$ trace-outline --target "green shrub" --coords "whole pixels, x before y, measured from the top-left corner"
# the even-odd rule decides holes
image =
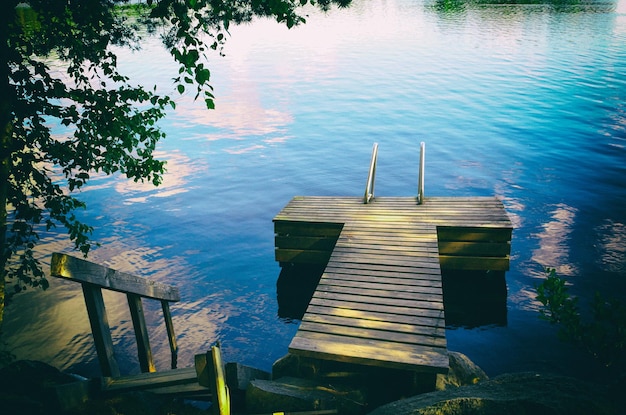
[[[548,268],[546,272],[546,278],[537,288],[537,299],[542,305],[540,312],[542,318],[560,326],[558,333],[559,338],[583,348],[593,355],[605,367],[617,366],[623,359],[626,348],[626,306],[621,302],[615,299],[607,300],[598,293],[596,293],[590,307],[588,318],[583,318],[577,297],[573,297],[568,291],[566,280],[557,276],[555,270]]]

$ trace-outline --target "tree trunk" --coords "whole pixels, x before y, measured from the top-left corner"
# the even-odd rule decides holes
[[[8,38],[9,40],[10,23],[14,23],[16,18],[15,1],[10,1],[3,9],[0,15],[0,250],[0,331],[1,331],[4,314],[5,296],[5,269],[7,260],[6,245],[7,217],[7,193],[11,150],[12,130],[12,106],[14,94],[9,82],[9,66],[8,61],[9,51]]]

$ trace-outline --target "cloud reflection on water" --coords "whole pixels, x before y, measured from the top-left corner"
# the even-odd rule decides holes
[[[598,252],[597,263],[601,269],[608,272],[621,273],[626,272],[626,225],[622,223],[618,223],[611,220],[606,220],[604,224],[596,227],[595,232],[597,235],[597,239],[596,251]]]
[[[532,259],[543,266],[556,269],[557,274],[565,276],[570,276],[574,274],[578,271],[576,265],[571,262],[569,256],[570,234],[572,233],[577,211],[578,210],[565,204],[557,204],[550,214],[552,220],[547,222],[542,225],[542,231],[534,236],[538,239],[539,247],[532,252]]]
[[[124,204],[143,203],[147,202],[149,198],[154,197],[164,198],[188,192],[190,190],[187,186],[188,178],[198,174],[198,170],[207,170],[206,166],[199,166],[197,161],[193,165],[189,157],[178,151],[171,151],[167,153],[158,150],[155,154],[155,158],[167,161],[166,171],[163,175],[163,182],[157,187],[150,182],[135,182],[124,177],[119,177],[114,187],[116,191],[125,197]]]

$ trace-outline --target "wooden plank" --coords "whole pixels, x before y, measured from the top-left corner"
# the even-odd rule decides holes
[[[341,235],[339,241],[351,242],[354,240],[363,241],[367,238],[369,238],[366,243],[374,243],[378,240],[378,243],[388,243],[392,245],[397,245],[404,244],[409,246],[416,245],[414,246],[426,245],[437,246],[437,237],[433,234],[402,232],[396,230],[393,232],[381,232],[374,234],[371,232],[362,232],[352,229],[346,229]]]
[[[276,234],[281,235],[287,234],[291,236],[338,236],[343,226],[343,223],[331,223],[319,222],[299,221],[296,223],[289,221],[274,219],[274,229]]]
[[[383,273],[392,274],[408,274],[415,278],[432,278],[437,279],[437,277],[440,273],[440,267],[438,263],[434,264],[424,263],[418,264],[414,263],[403,266],[391,264],[377,264],[361,260],[349,258],[345,261],[340,263],[339,261],[330,261],[326,269],[339,269],[352,270],[359,273],[378,272]]]
[[[115,358],[112,339],[101,288],[97,286],[89,284],[82,284],[82,288],[90,324],[100,366],[101,370],[103,376],[117,377],[121,376],[119,366]]]
[[[510,242],[512,235],[512,229],[502,228],[495,228],[491,229],[481,228],[465,228],[441,226],[437,229],[439,241],[475,241]]]
[[[433,285],[419,281],[421,284],[414,284],[415,280],[408,280],[409,284],[397,284],[395,280],[391,279],[385,279],[381,281],[381,279],[359,280],[353,280],[351,275],[332,274],[332,278],[325,275],[319,280],[318,288],[324,285],[329,286],[336,286],[340,288],[357,288],[366,289],[385,290],[393,292],[406,293],[429,293],[442,295],[442,284]]]
[[[469,208],[450,210],[443,208],[435,208],[428,210],[423,209],[411,211],[385,210],[376,210],[360,207],[353,209],[339,209],[331,207],[315,208],[316,209],[286,208],[275,217],[275,221],[306,222],[313,224],[334,223],[346,222],[346,219],[357,220],[362,219],[374,223],[401,223],[407,220],[412,221],[421,219],[418,226],[425,226],[436,223],[438,219],[458,220],[466,218],[470,221],[494,223],[508,222],[508,217],[498,209],[473,209]]]
[[[361,287],[354,287],[342,285],[332,285],[319,283],[316,291],[322,292],[357,295],[363,297],[376,297],[385,298],[414,300],[436,302],[442,302],[443,299],[441,290],[428,292],[413,290],[409,291],[401,290]]]
[[[509,268],[509,257],[503,258],[472,257],[452,256],[440,255],[441,269],[475,270],[478,271],[482,270],[503,271],[507,271]]]
[[[161,300],[176,301],[180,300],[178,288],[147,279],[128,274],[81,259],[67,255],[58,253],[53,253],[51,263],[51,275],[53,276],[90,284],[116,291],[135,294],[145,297]]]
[[[309,311],[303,320],[302,324],[307,323],[348,327],[355,327],[373,330],[377,330],[385,332],[396,332],[445,339],[445,327],[436,327],[416,324],[400,323],[393,321],[386,321],[378,319],[374,319],[315,314]],[[306,327],[302,330],[325,332],[325,328],[317,329],[311,326]],[[438,346],[445,347],[445,344]]]
[[[322,251],[330,251],[334,248],[337,241],[337,237],[329,236],[278,236],[275,237],[275,246],[280,249],[302,249]]]
[[[437,243],[434,241],[422,241],[408,240],[401,238],[382,238],[378,237],[366,240],[362,239],[356,239],[352,237],[341,237],[338,241],[338,246],[334,247],[335,250],[349,250],[378,251],[383,250],[389,252],[395,252],[397,251],[409,253],[421,253],[435,255],[439,252]]]
[[[126,392],[131,391],[148,390],[158,388],[190,384],[198,384],[196,371],[194,367],[188,368],[170,370],[151,373],[142,373],[137,375],[133,375],[121,377],[103,377],[102,390],[106,393],[118,392],[122,391]]]
[[[346,264],[335,262],[330,262],[326,268],[326,272],[333,275],[342,274],[354,275],[355,278],[380,276],[382,278],[392,278],[396,279],[400,282],[407,279],[418,281],[436,281],[440,282],[441,278],[440,269],[433,267],[424,268],[408,267],[402,268],[394,267],[370,265],[365,269],[359,264]]]
[[[142,305],[141,297],[135,294],[128,293],[127,296],[131,317],[135,334],[138,353],[138,358],[140,365],[141,372],[155,372],[156,370],[154,363],[149,341],[149,337]]]
[[[371,257],[382,256],[393,259],[394,258],[422,259],[422,260],[426,259],[430,262],[434,262],[438,255],[436,248],[424,249],[409,247],[404,249],[400,246],[389,245],[376,248],[361,247],[357,245],[351,244],[351,246],[347,246],[342,240],[333,251],[336,256],[345,255],[353,255],[359,257]]]
[[[484,256],[491,257],[506,256],[510,254],[511,247],[509,242],[504,243],[474,242],[461,242],[439,241],[439,254],[446,255],[477,256]]]
[[[309,332],[304,332],[295,336],[289,347],[289,351],[294,354],[308,357],[319,358],[337,361],[401,369],[416,370],[433,373],[448,373],[449,361],[446,349],[414,345],[405,345],[382,341],[357,339],[343,336],[321,335]]]
[[[420,255],[418,256],[412,255],[392,254],[381,251],[369,253],[363,253],[356,251],[350,251],[334,250],[330,257],[333,262],[353,263],[387,265],[401,267],[418,267],[439,268],[437,255]]]
[[[319,264],[327,264],[331,255],[331,251],[304,250],[288,249],[275,249],[275,260],[278,262],[304,263]]]
[[[445,322],[440,313],[434,313],[436,316],[429,316],[417,315],[413,313],[409,315],[392,312],[388,313],[370,310],[358,310],[353,308],[341,307],[339,306],[335,307],[319,306],[314,304],[310,304],[304,319],[315,318],[319,318],[325,316],[329,316],[355,318],[366,320],[388,322],[393,323],[408,324],[416,326],[425,326],[437,328],[444,330]]]
[[[353,310],[360,310],[366,312],[374,312],[412,316],[417,316],[437,318],[443,319],[444,313],[443,309],[436,309],[422,308],[398,304],[370,304],[363,302],[351,301],[344,299],[337,299],[316,297],[314,296],[311,300],[309,306],[320,306],[338,309],[343,308],[347,308]]]
[[[425,335],[365,328],[361,327],[348,326],[302,321],[298,332],[305,336],[304,332],[313,332],[323,334],[329,334],[349,337],[357,339],[380,340],[394,343],[439,347],[446,347],[446,343],[445,338]]]
[[[430,309],[443,311],[443,302],[412,300],[383,297],[365,297],[360,295],[336,293],[320,291],[316,291],[313,296],[314,299],[321,299],[339,301],[343,301],[355,303],[363,303],[369,306],[378,305],[384,305],[406,307],[415,309]]]
[[[176,338],[174,330],[172,318],[168,301],[162,300],[161,305],[167,332],[171,355],[171,369],[177,369],[178,349]]]
[[[208,401],[212,400],[212,396],[209,390],[205,387],[196,382],[197,383],[189,383],[171,386],[166,386],[146,389],[148,392],[158,395],[173,396],[179,399],[181,398],[195,400]]]

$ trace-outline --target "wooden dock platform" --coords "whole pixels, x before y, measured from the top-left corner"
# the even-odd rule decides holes
[[[274,218],[276,259],[283,266],[290,264],[322,264],[326,267],[297,332],[289,347],[290,353],[312,358],[433,373],[446,373],[449,365],[445,332],[445,318],[441,274],[441,269],[490,270],[508,270],[512,225],[500,200],[493,197],[474,197],[468,198],[432,197],[417,205],[415,197],[378,197],[367,205],[359,197],[297,197],[292,199]]]

